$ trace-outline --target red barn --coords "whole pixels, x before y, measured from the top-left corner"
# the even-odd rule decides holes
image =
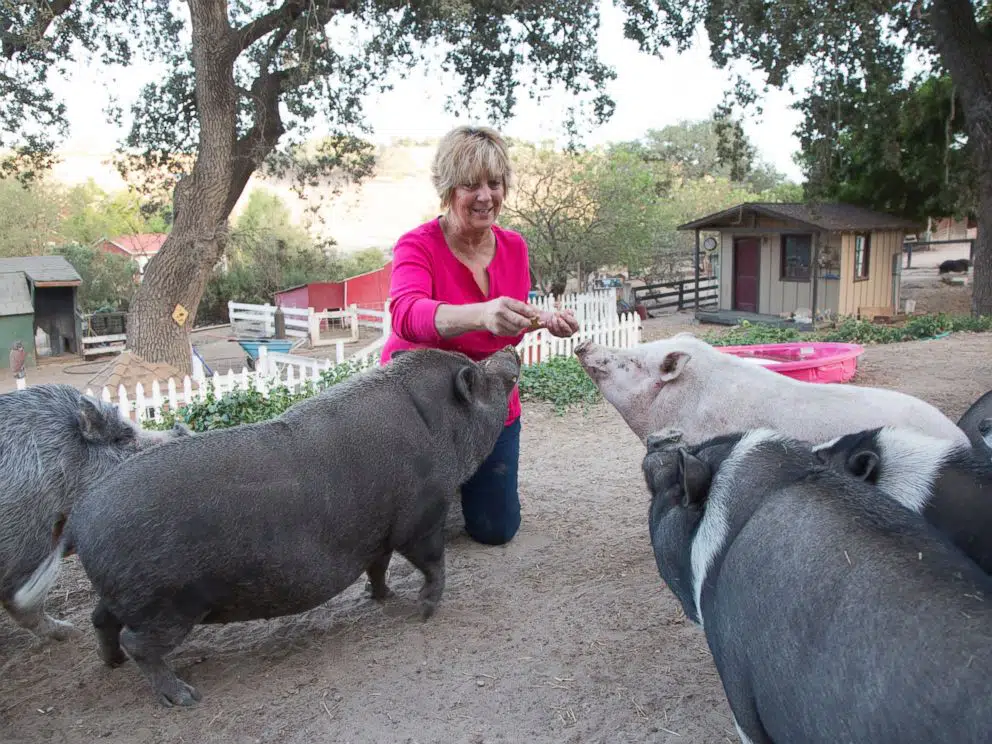
[[[354,304],[361,308],[383,311],[388,295],[392,264],[391,260],[379,269],[348,278],[340,282],[313,282],[277,291],[274,295],[276,305],[295,308],[313,307],[316,312],[344,309]]]

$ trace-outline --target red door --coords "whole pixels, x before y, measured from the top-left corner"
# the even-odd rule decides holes
[[[733,272],[733,309],[746,312],[758,312],[758,288],[760,264],[760,238],[737,238],[734,243]]]

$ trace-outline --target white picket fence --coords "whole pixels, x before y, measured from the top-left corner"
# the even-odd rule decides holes
[[[325,346],[337,343],[337,339],[321,339],[321,330],[335,320],[343,327],[348,326],[351,332],[350,341],[357,341],[359,337],[359,325],[380,330],[387,337],[390,330],[389,300],[383,310],[361,308],[354,304],[343,310],[318,312],[312,308],[294,308],[281,306],[285,320],[286,336],[307,339],[311,347]],[[231,327],[236,336],[274,337],[276,306],[269,304],[265,305],[229,302],[228,308]]]
[[[270,338],[275,336],[275,306],[269,304],[261,305],[228,301],[229,320],[233,331],[237,336],[253,336]],[[310,317],[313,312],[313,308],[303,308],[281,307],[285,320],[286,336],[298,338],[309,338],[311,332]]]
[[[567,338],[556,337],[543,329],[527,334],[517,347],[524,365],[540,364],[552,357],[571,356],[579,343],[588,340],[613,348],[628,349],[635,348],[640,342],[642,322],[637,313],[624,313],[618,317],[614,308],[612,319],[596,322],[580,323],[579,331]]]
[[[615,323],[617,316],[617,291],[614,287],[580,294],[574,293],[563,295],[557,299],[551,296],[540,296],[530,299],[529,303],[539,308],[543,311],[553,311],[557,309],[571,309],[580,324],[595,323]]]
[[[385,333],[375,341],[345,360],[343,339],[336,340],[335,359],[319,359],[269,351],[264,346],[259,349],[259,357],[254,370],[229,371],[224,374],[205,375],[202,365],[195,365],[193,377],[187,376],[180,381],[171,378],[165,382],[153,381],[149,387],[136,385],[133,400],[122,385],[115,392],[105,387],[95,394],[104,400],[116,404],[124,414],[140,422],[151,419],[160,422],[164,411],[175,410],[190,402],[205,400],[211,386],[216,397],[252,385],[264,396],[273,386],[282,385],[297,391],[308,381],[318,382],[323,372],[343,363],[374,364],[389,333],[390,318],[388,307],[383,311],[362,310],[358,311],[382,323]],[[538,364],[554,357],[570,356],[578,343],[587,339],[609,347],[627,349],[634,348],[640,343],[642,323],[637,313],[626,313],[618,316],[612,291],[598,293],[607,297],[590,298],[574,296],[562,298],[561,306],[572,308],[580,322],[579,332],[566,339],[554,337],[544,329],[527,334],[517,347],[524,365]],[[539,298],[530,302],[548,310],[557,309],[550,300]],[[94,395],[94,391],[87,389],[87,394]]]

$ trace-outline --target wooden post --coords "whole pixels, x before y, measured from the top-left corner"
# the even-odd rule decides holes
[[[700,289],[699,285],[700,275],[699,267],[700,259],[700,230],[695,228],[694,259],[694,309],[697,313],[699,309],[699,293]],[[682,286],[680,283],[679,311],[681,307],[682,296],[681,291]]]
[[[817,298],[819,267],[819,248],[820,232],[815,232],[813,236],[811,256],[812,287],[811,306],[811,327],[814,331],[816,327],[816,316]]]
[[[351,341],[354,342],[359,339],[358,310],[357,304],[353,304],[348,308],[349,314],[350,312],[349,318],[351,330]]]

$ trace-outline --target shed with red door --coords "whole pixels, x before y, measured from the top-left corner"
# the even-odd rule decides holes
[[[695,266],[708,257],[719,284],[716,307],[696,308],[696,317],[703,322],[734,324],[743,319],[777,324],[794,323],[808,327],[810,319],[864,317],[898,313],[903,245],[906,232],[917,230],[919,225],[899,217],[843,203],[767,203],[747,202],[681,225],[678,229],[696,231]]]

